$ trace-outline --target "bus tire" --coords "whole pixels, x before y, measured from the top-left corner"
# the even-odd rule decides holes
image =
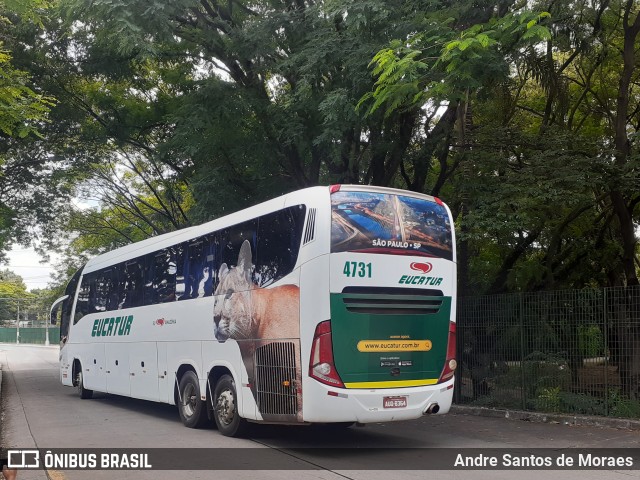
[[[179,386],[179,400],[178,407],[181,420],[184,425],[189,428],[198,428],[204,426],[208,420],[205,401],[201,400],[200,394],[198,376],[190,370],[185,372],[180,381]]]
[[[245,418],[240,417],[238,410],[237,392],[233,378],[229,375],[224,375],[217,381],[213,397],[213,415],[219,432],[223,435],[231,437],[239,437],[246,433],[248,427],[248,423]]]
[[[81,399],[91,399],[93,395],[93,390],[87,389],[84,386],[82,370],[82,367],[80,363],[77,364],[76,381],[76,387],[78,394]]]

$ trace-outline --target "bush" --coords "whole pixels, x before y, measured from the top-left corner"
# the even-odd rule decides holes
[[[609,416],[628,418],[640,418],[640,401],[633,400],[623,395],[619,389],[612,389],[609,393]]]
[[[538,390],[534,403],[535,410],[549,412],[560,412],[562,407],[561,396],[561,391],[559,387],[543,387]]]
[[[579,353],[582,357],[591,358],[604,355],[604,344],[603,335],[599,327],[595,325],[582,325],[578,327],[578,333]]]
[[[572,382],[570,369],[567,360],[563,356],[555,354],[545,354],[541,352],[534,352],[525,358],[523,365],[524,372],[523,372],[525,391],[527,399],[537,399],[541,394],[548,395],[551,390],[556,388],[560,391],[569,390]]]

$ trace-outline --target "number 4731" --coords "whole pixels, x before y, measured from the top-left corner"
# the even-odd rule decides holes
[[[356,262],[352,262],[346,261],[344,266],[343,273],[346,277],[351,277],[372,278],[372,263]]]

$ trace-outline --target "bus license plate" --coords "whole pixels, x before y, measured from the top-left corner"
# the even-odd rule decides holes
[[[383,408],[387,409],[388,408],[403,408],[407,407],[407,397],[401,396],[394,397],[383,397]]]

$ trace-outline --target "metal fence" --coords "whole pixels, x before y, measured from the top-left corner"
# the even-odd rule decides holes
[[[46,344],[47,336],[47,331],[46,327],[24,327],[20,328],[12,327],[0,327],[0,343],[40,344]],[[57,345],[59,342],[59,327],[55,327],[51,326],[48,330],[49,345]]]
[[[47,335],[47,323],[49,319],[49,301],[45,298],[0,298],[0,343],[45,344]],[[59,327],[48,326],[50,344],[57,344],[59,340]]]
[[[640,287],[622,287],[607,289],[525,293],[459,298],[457,317],[457,340],[459,366],[455,395],[456,403],[539,411],[640,418]]]

